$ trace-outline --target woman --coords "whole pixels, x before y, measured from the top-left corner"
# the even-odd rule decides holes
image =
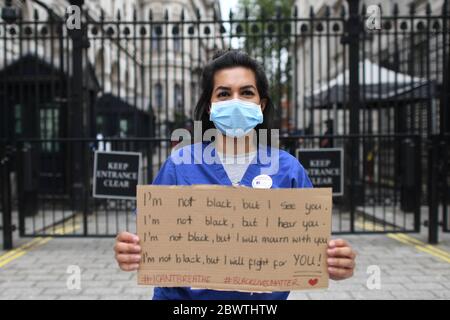
[[[268,80],[261,65],[242,51],[229,50],[216,54],[212,61],[205,67],[202,80],[203,92],[196,107],[195,116],[197,120],[201,120],[203,131],[213,128],[218,128],[215,142],[201,143],[202,152],[209,148],[213,157],[217,155],[219,161],[211,163],[200,162],[180,163],[179,156],[187,153],[192,160],[197,157],[193,145],[181,148],[179,153],[172,154],[164,164],[153,183],[157,185],[184,185],[203,184],[236,185],[251,187],[276,188],[308,188],[313,187],[304,169],[295,157],[281,150],[276,149],[276,165],[270,174],[261,174],[268,171],[271,164],[263,163],[260,156],[262,150],[270,155],[274,149],[262,147],[252,129],[270,129],[274,110],[269,94]],[[262,299],[287,299],[289,292],[255,293],[193,289],[185,287],[169,288],[158,288],[154,290],[154,299]],[[328,270],[330,278],[334,280],[341,280],[352,277],[355,265],[355,253],[344,240],[330,240],[328,247]],[[136,271],[141,257],[138,236],[126,232],[118,234],[115,247],[116,259],[121,269],[125,271]]]

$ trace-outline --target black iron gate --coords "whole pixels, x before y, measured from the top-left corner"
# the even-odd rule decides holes
[[[430,4],[422,9],[411,7],[408,14],[401,13],[397,5],[383,12],[380,30],[367,27],[366,8],[359,5],[359,0],[349,0],[347,5],[306,13],[305,8],[278,9],[273,12],[246,9],[223,19],[217,12],[208,17],[185,10],[177,17],[146,11],[134,11],[128,17],[120,13],[110,17],[99,11],[97,20],[84,11],[81,29],[67,30],[64,19],[50,10],[44,20],[36,12],[32,18],[0,21],[0,97],[2,120],[0,124],[1,139],[14,150],[8,167],[2,167],[11,179],[2,179],[2,193],[10,193],[5,181],[17,187],[16,198],[3,203],[19,221],[20,235],[25,236],[47,235],[64,236],[110,236],[133,225],[133,201],[91,199],[91,171],[93,150],[101,146],[117,151],[141,151],[147,160],[143,173],[149,183],[173,145],[168,139],[173,128],[192,129],[192,112],[200,92],[201,69],[217,49],[240,48],[247,51],[264,65],[271,84],[271,94],[277,106],[276,122],[281,131],[281,146],[294,153],[297,148],[341,147],[345,151],[347,182],[344,197],[334,198],[336,208],[334,232],[347,233],[370,232],[418,232],[421,224],[421,209],[428,205],[434,213],[438,198],[434,191],[432,176],[448,176],[448,164],[434,166],[437,153],[448,152],[448,144],[437,142],[432,136],[449,128],[448,98],[439,99],[449,89],[448,64],[449,43],[448,0],[443,3],[442,11],[432,13]],[[448,212],[444,204],[444,229],[448,230]],[[430,216],[429,223],[434,225],[440,221]]]
[[[67,139],[30,139],[17,141],[17,160],[21,167],[25,168],[30,154],[39,154],[50,145],[57,146],[68,151],[74,144],[86,157],[83,171],[82,204],[75,204],[70,196],[70,175],[66,174],[63,178],[64,184],[59,184],[60,178],[68,168],[61,171],[56,164],[60,161],[57,153],[47,155],[46,160],[51,171],[42,172],[39,165],[30,166],[18,176],[19,200],[18,198],[19,228],[21,236],[79,236],[108,237],[116,235],[120,230],[133,230],[135,226],[135,202],[130,200],[104,199],[96,199],[92,197],[92,180],[93,158],[95,150],[133,151],[142,153],[143,165],[141,169],[144,184],[150,183],[169,154],[172,142],[168,139],[149,138],[111,139],[94,140],[90,139]],[[333,225],[332,230],[335,234],[358,233],[416,232],[420,231],[421,193],[420,175],[413,174],[420,161],[420,136],[403,135],[395,136],[383,135],[337,136],[330,136],[337,147],[358,144],[362,150],[365,145],[370,145],[373,158],[367,158],[367,154],[358,156],[364,176],[352,177],[351,172],[345,175],[345,189],[352,189],[356,184],[364,186],[359,198],[350,202],[348,195],[334,197]],[[297,149],[313,148],[318,149],[324,136],[289,136],[280,138],[281,148],[295,154]],[[410,158],[407,166],[395,167],[395,150],[400,142],[403,151]],[[43,180],[38,178],[42,173],[46,175],[53,192],[38,191]],[[360,183],[355,179],[363,179]],[[33,189],[34,183],[37,189]]]
[[[12,249],[13,245],[13,231],[15,230],[15,226],[12,219],[12,204],[10,172],[12,150],[10,149],[11,145],[7,145],[6,141],[1,141],[0,152],[0,224],[0,231],[2,231],[2,237],[0,241],[2,244],[3,249],[7,250]]]
[[[441,229],[445,232],[450,232],[449,210],[450,204],[449,193],[450,195],[450,185],[449,158],[450,134],[443,134],[441,135],[436,135],[431,138],[430,153],[431,151],[431,162],[429,187],[430,189],[429,204],[429,242],[434,243],[438,242],[439,229]]]
[[[440,187],[439,185],[440,193],[440,201],[442,208],[443,230],[446,232],[450,232],[450,196],[450,183],[449,179],[450,175],[449,167],[450,155],[449,149],[450,143],[450,135],[449,134],[442,136],[442,141],[440,142],[441,156],[440,178]]]

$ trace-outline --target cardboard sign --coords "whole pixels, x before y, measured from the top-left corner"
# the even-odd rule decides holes
[[[328,287],[328,278],[326,258],[326,250],[331,231],[332,196],[331,189],[260,189],[205,185],[196,186],[137,186],[137,229],[142,249],[142,258],[138,273],[138,284],[166,287],[190,286],[196,288],[241,291],[283,291],[322,288]]]
[[[98,198],[129,199],[134,201],[136,194],[136,187],[139,183],[140,179],[141,153],[129,152],[110,152],[96,151],[94,159],[93,190],[93,197]]]
[[[297,158],[304,167],[315,188],[332,188],[334,196],[343,196],[344,192],[344,170],[343,149],[337,148],[326,148],[322,149],[297,149]]]

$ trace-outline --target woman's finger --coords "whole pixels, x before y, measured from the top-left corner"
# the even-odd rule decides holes
[[[340,268],[328,267],[329,277],[335,280],[340,279],[345,279],[350,277],[353,276],[353,269],[346,269]]]
[[[141,256],[139,255],[121,254],[117,254],[116,256],[116,260],[117,260],[119,264],[138,264],[141,260]]]
[[[137,235],[127,232],[123,232],[119,233],[116,239],[118,242],[122,242],[138,244],[139,242],[139,238]]]
[[[136,254],[141,252],[141,249],[139,245],[125,243],[123,242],[119,242],[115,245],[114,249],[116,253],[134,253]]]
[[[353,251],[350,247],[341,247],[343,248],[338,248],[328,249],[327,252],[329,257],[340,257],[354,259],[355,257],[355,255]]]
[[[346,240],[340,239],[336,239],[334,240],[330,240],[328,244],[329,248],[340,247],[349,247],[349,245]]]
[[[342,258],[331,258],[327,259],[328,266],[331,267],[340,268],[353,269],[355,266],[354,260],[350,259]]]
[[[134,271],[138,270],[139,266],[139,264],[121,264],[120,266],[121,270],[126,271]]]

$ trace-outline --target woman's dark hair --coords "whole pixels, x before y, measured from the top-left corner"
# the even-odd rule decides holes
[[[237,50],[223,50],[216,53],[211,61],[204,67],[202,75],[202,93],[196,106],[194,116],[195,120],[202,120],[202,129],[203,133],[208,129],[215,128],[213,122],[209,120],[209,115],[208,110],[211,106],[211,102],[214,85],[214,76],[216,72],[225,69],[236,67],[242,67],[247,68],[253,71],[255,75],[257,89],[261,99],[266,101],[266,105],[263,114],[264,119],[262,124],[260,124],[254,129],[269,129],[269,133],[273,127],[274,107],[273,103],[269,95],[269,83],[263,67],[259,62],[252,58],[245,52]]]

